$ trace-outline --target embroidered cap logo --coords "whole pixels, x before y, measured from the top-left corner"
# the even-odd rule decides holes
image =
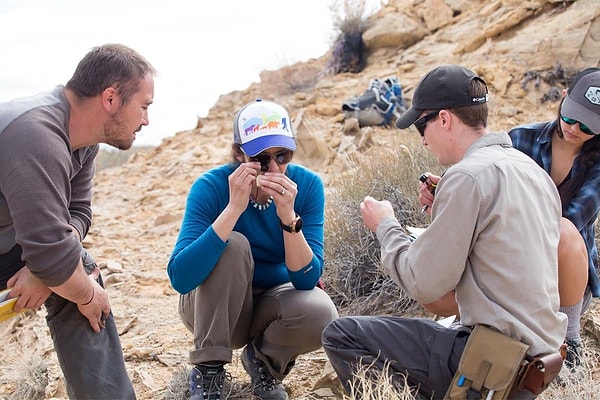
[[[585,98],[593,104],[596,105],[600,105],[600,87],[594,86],[590,86],[587,90],[585,96]]]

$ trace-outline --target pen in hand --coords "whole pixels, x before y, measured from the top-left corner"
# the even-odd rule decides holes
[[[421,174],[419,178],[419,179],[422,183],[426,183],[428,186],[429,191],[433,194],[435,194],[435,190],[437,186],[438,185],[434,183],[429,180],[426,174]],[[428,208],[428,205],[424,205],[421,210],[421,214],[425,213]]]

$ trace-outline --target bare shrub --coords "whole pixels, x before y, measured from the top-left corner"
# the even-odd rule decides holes
[[[335,0],[329,5],[332,15],[333,24],[336,37],[332,49],[331,57],[325,70],[326,74],[336,74],[344,72],[358,73],[362,71],[366,64],[366,50],[362,39],[362,35],[368,27],[368,17],[373,13],[373,9],[367,0]]]
[[[398,137],[397,141],[385,149],[373,149],[355,157],[353,168],[340,174],[332,179],[332,191],[328,196],[326,212],[325,243],[325,257],[327,265],[324,278],[327,284],[327,290],[338,307],[348,313],[361,314],[391,314],[400,315],[410,310],[416,311],[416,303],[405,295],[399,288],[384,272],[380,265],[380,252],[378,242],[374,234],[364,227],[359,205],[367,194],[379,200],[388,200],[392,203],[397,217],[403,225],[422,226],[429,222],[427,218],[420,213],[421,208],[418,199],[418,177],[422,172],[429,171],[440,173],[437,163],[418,141],[418,135],[406,134]]]
[[[551,101],[559,101],[562,97],[562,90],[570,86],[576,76],[581,71],[571,68],[564,68],[561,64],[557,62],[554,67],[539,71],[530,70],[525,72],[525,74],[521,84],[522,89],[528,91],[529,82],[534,81],[533,85],[536,90],[540,90],[542,82],[549,88],[539,100],[543,103]]]
[[[340,33],[353,32],[364,32],[368,27],[368,17],[373,14],[375,8],[371,2],[367,0],[334,0],[330,3],[329,7],[332,17],[334,30]]]
[[[24,354],[20,357],[15,359],[16,364],[15,368],[15,372],[18,379],[15,380],[16,386],[14,390],[7,400],[25,400],[44,399],[46,388],[49,382],[48,370],[49,362],[43,359],[42,356],[36,353]]]

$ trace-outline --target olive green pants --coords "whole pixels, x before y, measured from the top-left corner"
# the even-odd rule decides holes
[[[331,299],[322,289],[296,290],[290,282],[266,289],[252,287],[254,264],[248,241],[243,235],[233,231],[226,250],[206,281],[190,292],[180,296],[179,313],[184,325],[194,334],[194,349],[190,353],[190,363],[197,364],[217,361],[231,363],[234,349],[238,349],[253,341],[255,345],[257,358],[263,361],[275,378],[282,380],[292,367],[297,356],[321,348],[321,332],[327,324],[339,316]]]

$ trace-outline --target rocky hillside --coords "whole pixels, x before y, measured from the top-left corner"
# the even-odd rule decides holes
[[[585,67],[600,65],[600,0],[559,1],[553,0],[390,0],[386,6],[369,18],[369,26],[363,36],[367,51],[367,66],[358,74],[320,75],[330,60],[331,54],[274,71],[261,73],[261,81],[245,89],[221,96],[205,118],[200,118],[195,129],[178,133],[154,149],[135,154],[125,165],[100,171],[96,176],[93,227],[85,243],[101,266],[119,328],[128,368],[140,399],[159,399],[170,394],[169,383],[187,364],[187,354],[193,339],[180,322],[177,312],[177,295],[170,286],[164,269],[177,235],[188,189],[195,178],[205,170],[229,159],[232,120],[237,108],[256,98],[272,99],[285,104],[291,113],[299,144],[296,160],[320,172],[327,183],[336,172],[345,170],[352,155],[386,145],[394,135],[416,135],[414,131],[375,127],[353,129],[345,122],[340,106],[347,97],[362,93],[372,78],[397,76],[402,84],[406,101],[410,102],[412,90],[422,75],[439,64],[456,63],[468,66],[487,80],[491,94],[491,130],[503,130],[520,123],[554,117],[560,92],[569,76]],[[8,398],[22,380],[24,371],[40,363],[49,365],[44,398],[65,398],[63,383],[43,318],[45,311],[39,310],[0,324],[0,341],[4,362],[0,369],[0,399]],[[321,351],[302,358],[285,384],[295,400],[316,395],[312,387],[321,375],[326,359]],[[234,361],[233,372],[241,366]]]
[[[361,94],[372,78],[394,76],[400,78],[407,103],[419,78],[431,68],[444,63],[456,63],[468,66],[486,79],[491,91],[491,109],[490,128],[505,129],[523,122],[554,117],[558,99],[567,79],[583,68],[600,63],[600,22],[596,18],[600,10],[600,3],[595,0],[562,1],[550,0],[529,1],[515,0],[494,1],[472,0],[391,0],[389,4],[369,19],[369,27],[363,36],[367,51],[367,67],[359,74],[318,75],[330,60],[331,54],[274,71],[263,71],[260,82],[244,90],[222,95],[205,118],[200,119],[196,129],[179,133],[173,138],[167,139],[155,152],[134,161],[138,165],[151,158],[153,168],[161,168],[163,173],[156,174],[155,179],[163,180],[165,169],[173,173],[176,164],[183,168],[178,177],[186,177],[192,166],[206,167],[216,164],[229,154],[232,120],[236,109],[256,98],[270,98],[285,104],[292,114],[300,145],[298,159],[326,175],[340,169],[348,155],[370,146],[382,144],[379,139],[390,132],[368,128],[354,135],[347,135],[340,104],[349,96]],[[392,134],[410,134],[393,130]]]

